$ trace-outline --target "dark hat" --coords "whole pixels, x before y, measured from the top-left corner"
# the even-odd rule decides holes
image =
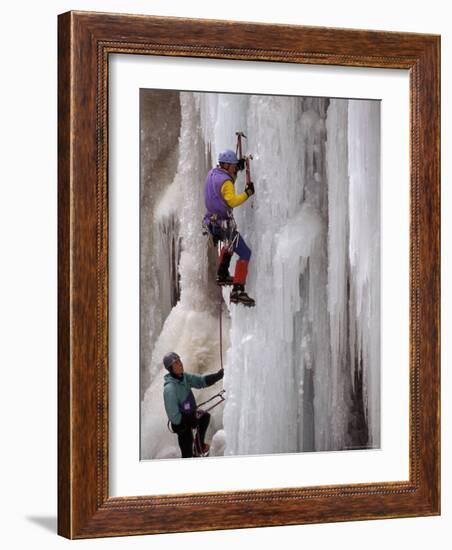
[[[176,361],[180,360],[180,356],[177,353],[173,352],[169,352],[164,356],[163,361],[164,367],[169,371],[171,367]]]

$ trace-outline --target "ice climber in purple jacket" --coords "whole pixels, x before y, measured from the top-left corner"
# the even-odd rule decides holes
[[[242,193],[236,194],[234,184],[236,180],[238,171],[244,169],[244,159],[238,159],[233,150],[226,150],[219,154],[218,165],[209,171],[205,184],[205,205],[207,211],[204,218],[204,222],[213,238],[215,246],[219,241],[223,242],[219,257],[217,273],[217,285],[233,285],[230,297],[230,302],[251,307],[255,305],[255,300],[245,292],[245,288],[251,251],[237,230],[233,215],[233,209],[248,200],[255,192],[253,183],[249,182]],[[236,264],[234,278],[229,275],[229,267],[233,252],[240,256]]]

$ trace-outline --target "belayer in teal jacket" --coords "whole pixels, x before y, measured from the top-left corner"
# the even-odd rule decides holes
[[[168,372],[164,377],[164,401],[165,409],[173,430],[178,436],[178,440],[183,458],[193,457],[193,428],[199,427],[199,453],[206,453],[210,447],[204,441],[206,431],[210,421],[210,414],[206,412],[196,415],[196,401],[191,388],[199,389],[211,386],[223,378],[224,372],[222,368],[216,373],[202,376],[193,374],[185,373],[180,357],[174,352],[167,353],[163,360],[164,365]]]

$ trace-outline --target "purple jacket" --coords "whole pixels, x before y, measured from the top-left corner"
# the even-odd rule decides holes
[[[218,220],[225,220],[232,217],[232,208],[229,207],[221,195],[221,189],[226,180],[232,180],[232,176],[223,169],[219,167],[215,167],[208,172],[205,184],[205,204],[207,212],[204,219],[209,222],[212,215],[216,214]]]

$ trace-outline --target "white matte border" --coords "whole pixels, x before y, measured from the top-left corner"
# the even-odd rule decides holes
[[[120,55],[110,56],[110,94],[109,101],[110,135],[109,167],[110,233],[110,394],[109,495],[127,496],[294,487],[336,484],[407,480],[409,475],[409,135],[409,88],[408,71],[184,58]],[[382,289],[381,450],[375,450],[307,453],[245,457],[223,457],[204,459],[139,461],[139,189],[139,88],[150,88],[333,97],[381,99],[381,152]]]

